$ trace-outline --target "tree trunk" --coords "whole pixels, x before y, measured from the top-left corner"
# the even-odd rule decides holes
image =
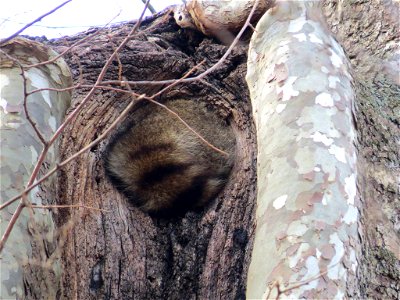
[[[352,118],[354,95],[350,65],[341,47],[330,34],[323,19],[320,2],[279,2],[260,19],[250,42],[247,78],[257,130],[258,158],[258,186],[255,239],[247,285],[247,296],[251,299],[278,298],[281,293],[292,299],[306,298],[317,299],[341,299],[346,293],[350,297],[359,297],[356,277],[357,261],[360,250],[358,232],[358,202],[356,198],[356,170],[355,131]],[[296,288],[291,289],[295,282],[306,282]],[[279,292],[287,288],[288,292]]]
[[[399,1],[356,1],[325,1],[325,13],[332,30],[350,59],[356,83],[356,113],[358,144],[358,190],[362,205],[359,232],[361,239],[362,255],[359,262],[358,279],[362,298],[385,299],[400,299],[400,168],[400,84],[399,69],[400,63],[399,54]]]
[[[200,99],[215,107],[222,118],[228,120],[234,130],[238,147],[236,163],[230,179],[224,191],[200,212],[187,212],[184,217],[167,219],[151,217],[131,205],[105,178],[103,168],[103,154],[107,140],[76,159],[58,173],[57,204],[82,204],[91,208],[64,208],[55,210],[53,215],[59,230],[58,241],[63,272],[58,297],[66,299],[181,299],[242,299],[250,285],[246,279],[252,256],[254,239],[256,222],[256,188],[259,194],[268,182],[261,177],[256,184],[256,135],[251,112],[251,101],[245,81],[247,57],[246,41],[236,48],[222,65],[202,81],[180,84],[160,97],[160,101],[173,98]],[[360,199],[359,240],[352,240],[354,249],[361,246],[361,256],[357,258],[358,268],[350,284],[358,290],[346,288],[344,294],[336,294],[338,298],[356,295],[361,298],[396,299],[400,297],[400,255],[399,138],[400,94],[398,72],[398,1],[377,0],[372,3],[363,0],[341,1],[325,0],[323,4],[328,25],[349,57],[355,84],[355,113],[358,157],[357,166],[358,175],[357,192]],[[170,12],[144,21],[140,29],[148,31],[134,35],[107,73],[106,80],[118,78],[120,63],[123,76],[129,80],[158,80],[179,78],[194,66],[205,59],[200,71],[212,65],[222,56],[226,48],[217,41],[198,32],[178,27]],[[113,91],[99,90],[65,131],[60,146],[61,160],[67,158],[95,139],[120,113],[131,99]],[[83,84],[94,83],[106,60],[134,24],[127,24],[99,33],[95,38],[77,46],[65,59],[72,68],[76,83],[80,82],[79,69],[83,69]],[[59,52],[91,32],[48,42]],[[326,246],[321,253],[330,259],[340,251],[331,240],[322,239]],[[138,85],[133,91],[150,95],[162,88],[154,85]],[[87,90],[80,88],[74,91],[73,107],[80,103]],[[265,275],[271,279],[291,278],[279,270]],[[355,255],[342,263],[337,268],[352,269]],[[331,279],[322,269],[314,274],[318,279],[326,277],[328,286]],[[287,226],[282,216],[271,227]],[[299,270],[293,280],[308,279]],[[347,237],[342,231],[338,230],[330,236]],[[307,289],[311,282],[305,282],[299,289]],[[308,257],[299,252],[299,261]],[[338,212],[330,210],[327,217]],[[277,25],[272,24],[270,30],[275,30]],[[257,65],[247,73],[255,72]],[[270,158],[259,156],[261,161]],[[42,298],[48,297],[43,290]]]
[[[80,204],[105,210],[101,212],[89,209],[63,209],[54,214],[58,226],[65,229],[61,238],[64,244],[62,260],[64,268],[62,294],[64,298],[91,299],[181,299],[235,299],[244,297],[247,268],[250,258],[253,233],[256,171],[255,164],[255,138],[249,98],[244,79],[246,67],[246,48],[242,47],[235,50],[221,68],[206,78],[207,84],[200,82],[179,85],[165,93],[158,100],[171,98],[196,99],[206,102],[217,109],[222,118],[227,119],[234,130],[238,146],[236,163],[230,179],[223,193],[200,212],[189,212],[182,218],[153,218],[134,207],[105,179],[102,157],[107,140],[80,157],[61,172],[58,179],[60,189],[58,195],[59,204]],[[123,76],[130,80],[158,80],[178,78],[204,59],[206,63],[201,70],[208,68],[222,56],[227,47],[218,44],[196,32],[178,29],[171,14],[164,21],[144,34],[139,34],[133,38],[119,56],[123,69]],[[102,91],[97,93],[73,123],[65,132],[61,142],[62,160],[80,149],[98,136],[120,113],[131,99],[113,92]],[[110,30],[114,40],[106,42],[102,34],[94,40],[75,49],[74,54],[80,58],[86,83],[94,82],[104,62],[118,43],[134,24],[130,24],[121,28]],[[135,89],[138,93],[153,94],[159,87],[146,86]],[[114,79],[118,73],[118,66],[116,61],[106,77]],[[75,105],[81,100],[85,90],[76,90],[73,101]],[[73,37],[63,40],[57,40],[57,44],[65,46],[74,42]],[[77,76],[76,60],[66,57]],[[144,21],[143,29],[161,20]],[[96,50],[101,43],[101,52]]]
[[[25,190],[23,185],[30,180],[32,172],[39,171],[40,176],[55,165],[58,154],[58,143],[51,145],[42,165],[36,165],[43,149],[42,139],[48,140],[60,125],[70,104],[71,93],[67,91],[58,93],[46,90],[27,95],[31,91],[47,88],[68,88],[71,83],[71,75],[68,67],[62,59],[43,65],[35,65],[54,58],[58,55],[51,49],[39,43],[23,38],[17,38],[4,45],[1,49],[0,58],[1,79],[0,90],[2,110],[0,114],[1,124],[0,132],[1,158],[1,204]],[[31,298],[40,298],[42,294],[54,298],[59,288],[61,270],[56,258],[50,254],[57,248],[55,237],[57,232],[50,212],[46,209],[33,210],[31,208],[22,210],[1,252],[1,276],[0,299],[20,299],[24,296]],[[53,178],[31,192],[23,201],[40,205],[47,205],[55,201],[55,182]],[[18,200],[1,210],[1,236],[5,236],[16,211],[24,206]],[[31,122],[35,124],[35,131]]]

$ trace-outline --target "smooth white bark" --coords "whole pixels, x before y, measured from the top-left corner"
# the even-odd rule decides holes
[[[1,177],[1,186],[0,191],[2,203],[20,193],[29,179],[43,146],[26,117],[23,106],[24,96],[23,80],[19,66],[0,52],[1,65],[0,82],[0,135],[1,155],[0,159]],[[1,254],[1,278],[0,299],[24,299],[23,277],[24,269],[29,264],[34,268],[43,263],[42,268],[54,268],[50,271],[59,275],[58,265],[47,266],[39,259],[46,257],[45,249],[53,240],[53,232],[54,226],[50,213],[46,210],[36,210],[35,214],[25,209],[19,217]],[[45,138],[49,139],[57,129],[65,114],[66,109],[70,102],[70,92],[59,93],[50,91],[44,91],[30,95],[27,99],[29,114]],[[28,92],[39,88],[65,88],[71,84],[71,75],[66,63],[59,58],[56,62],[33,68],[27,69],[25,73]],[[5,45],[0,49],[26,66],[48,60],[57,55],[54,51],[36,42],[21,38],[17,38]],[[18,200],[1,211],[1,236],[2,236],[18,204]],[[39,188],[35,188],[29,195],[30,201],[39,205],[43,204],[43,200],[39,195]],[[47,155],[46,164],[54,166],[56,159],[55,144]],[[39,256],[32,257],[32,251],[38,252],[41,247]],[[46,187],[50,187],[52,183],[47,181]],[[50,202],[56,199],[45,199]]]

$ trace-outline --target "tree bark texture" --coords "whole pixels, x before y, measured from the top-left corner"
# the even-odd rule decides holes
[[[358,146],[358,190],[362,203],[359,232],[361,239],[362,253],[358,277],[362,298],[385,299],[400,299],[400,149],[399,145],[400,135],[400,58],[399,15],[400,9],[398,1],[358,1],[324,1],[326,15],[331,28],[339,42],[344,48],[351,63],[356,84],[356,110]]]
[[[159,100],[177,97],[185,99],[191,98],[205,101],[217,109],[222,118],[226,118],[234,129],[238,145],[237,158],[231,178],[222,194],[200,212],[188,212],[184,217],[169,219],[153,218],[130,205],[125,198],[114,189],[104,176],[102,155],[106,141],[80,157],[60,172],[58,179],[59,190],[58,197],[59,204],[81,204],[106,210],[102,212],[84,209],[62,209],[54,214],[62,233],[60,239],[64,244],[62,262],[64,269],[61,294],[63,298],[92,299],[235,299],[244,297],[247,268],[250,258],[253,232],[255,191],[255,139],[247,88],[244,79],[246,68],[246,47],[236,49],[220,69],[205,78],[204,82],[181,84],[166,92]],[[226,48],[194,31],[180,29],[175,23],[171,13],[161,18],[144,22],[142,30],[159,21],[155,27],[136,35],[118,57],[122,65],[122,75],[129,80],[160,80],[178,78],[205,58],[206,62],[201,68],[205,70],[222,56]],[[112,92],[102,91],[97,93],[73,123],[65,132],[61,142],[62,160],[74,153],[94,139],[115,119],[130,101],[129,97]],[[100,69],[117,44],[134,24],[129,24],[123,27],[111,30],[112,40],[101,34],[91,41],[74,49],[74,55],[79,57],[83,69],[85,83],[94,83]],[[133,89],[139,93],[153,94],[160,87],[144,86]],[[116,60],[107,74],[108,79],[117,79],[118,65]],[[82,100],[85,90],[76,90],[73,99],[74,106]],[[56,41],[60,48],[72,43],[80,36]],[[72,57],[65,57],[69,61],[78,82],[78,66]]]
[[[63,298],[92,299],[138,298],[142,299],[175,298],[233,299],[244,297],[254,235],[256,179],[255,137],[249,96],[244,78],[246,72],[247,50],[243,45],[236,49],[224,64],[202,82],[180,85],[165,93],[160,100],[177,97],[202,99],[217,108],[222,117],[228,119],[235,131],[239,150],[233,175],[223,193],[200,213],[190,212],[183,217],[169,220],[152,218],[133,207],[118,193],[104,177],[102,154],[107,141],[93,148],[61,171],[58,176],[58,204],[82,204],[105,210],[60,209],[53,214],[59,230],[59,249],[63,250],[61,258],[64,271],[59,295]],[[400,291],[399,254],[400,207],[399,192],[399,101],[400,95],[396,64],[398,60],[398,1],[331,1],[325,0],[324,11],[331,29],[349,57],[355,80],[358,159],[358,192],[362,205],[359,230],[362,250],[357,276],[360,297],[397,299]],[[164,16],[147,20],[140,28],[149,30],[136,35],[118,57],[122,67],[122,75],[129,80],[160,80],[180,77],[193,66],[206,58],[203,70],[216,62],[226,48],[214,40],[189,29],[180,29],[175,23],[171,14],[167,12]],[[130,100],[125,96],[109,91],[99,91],[66,131],[61,142],[61,159],[68,157],[92,141],[115,119]],[[78,56],[82,67],[84,83],[94,83],[101,68],[118,43],[134,24],[128,24],[121,27],[115,27],[78,46],[66,59],[73,71],[76,84],[79,80]],[[59,52],[93,30],[83,34],[50,42]],[[116,60],[107,74],[108,79],[118,79],[119,64]],[[137,92],[152,95],[159,87],[148,85],[135,88]],[[80,88],[74,92],[73,106],[80,102],[86,90]]]
[[[291,287],[294,282],[309,282],[283,294],[291,299],[342,299],[346,294],[350,297],[358,297],[358,289],[356,277],[357,261],[360,251],[358,232],[358,202],[356,198],[356,169],[355,130],[352,115],[354,103],[353,79],[350,73],[350,65],[342,49],[327,29],[319,2],[279,1],[261,18],[252,37],[249,49],[247,80],[249,87],[257,131],[258,157],[257,172],[258,186],[255,239],[247,285],[247,298],[252,299],[278,298],[279,294],[274,282],[278,281],[282,289]]]

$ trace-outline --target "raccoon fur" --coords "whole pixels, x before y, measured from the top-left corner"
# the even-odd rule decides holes
[[[234,163],[235,147],[235,139],[232,129],[214,112],[208,109],[203,102],[191,100],[170,100],[164,104],[174,111],[198,133],[210,143],[229,154],[229,156],[224,155],[211,148],[202,141],[179,120],[165,109],[152,103],[148,103],[134,111],[127,121],[110,140],[105,152],[105,171],[107,176],[116,188],[121,192],[134,204],[144,211],[151,214],[168,215],[175,215],[183,213],[189,209],[202,207],[219,193],[227,181]]]

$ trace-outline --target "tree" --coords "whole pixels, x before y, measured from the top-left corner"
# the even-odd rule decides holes
[[[357,230],[358,211],[356,202],[356,170],[355,131],[352,119],[354,96],[350,66],[343,51],[327,29],[322,18],[322,4],[318,2],[277,2],[275,6],[262,17],[257,26],[249,47],[247,79],[257,131],[258,151],[258,187],[255,238],[247,284],[247,294],[249,298],[275,298],[279,296],[282,288],[291,288],[290,282],[305,282],[284,294],[293,299],[305,297],[313,299],[328,298],[343,298],[346,292],[349,297],[360,296],[356,286],[357,259],[359,255],[359,240]]]
[[[129,205],[104,178],[101,155],[107,140],[95,146],[58,171],[57,204],[71,207],[52,210],[59,231],[58,240],[64,245],[58,254],[64,269],[58,292],[62,298],[96,299],[101,298],[191,298],[230,299],[248,297],[283,297],[289,295],[334,295],[338,298],[347,297],[395,298],[399,296],[399,275],[398,196],[399,153],[397,141],[399,137],[399,82],[394,64],[398,3],[385,1],[370,3],[363,1],[341,2],[325,1],[323,8],[329,27],[351,59],[348,65],[340,47],[330,36],[317,5],[278,1],[262,18],[253,35],[248,59],[245,43],[233,49],[214,71],[198,81],[181,82],[160,94],[158,100],[176,97],[200,97],[219,109],[221,117],[227,118],[234,129],[239,149],[234,172],[224,192],[200,213],[189,212],[183,218],[163,219],[152,218]],[[148,82],[180,78],[191,69],[192,76],[206,70],[221,58],[227,47],[199,32],[178,28],[170,11],[141,22],[141,31],[128,39],[123,50],[116,55],[102,82],[103,88],[97,90],[65,130],[60,145],[61,162],[97,138],[131,101],[131,91],[127,88],[122,95],[116,78],[137,82],[130,87],[137,94],[154,95],[171,82],[161,85]],[[312,59],[306,60],[311,49],[316,49],[321,66],[327,56],[335,68],[326,70],[329,88],[338,87],[339,97],[345,94],[347,100],[336,105],[338,109],[331,125],[345,137],[352,128],[350,106],[354,91],[357,140],[353,141],[351,133],[339,146],[349,149],[344,154],[353,157],[352,141],[357,147],[358,192],[354,202],[348,201],[356,190],[350,189],[355,167],[348,163],[339,166],[347,175],[329,177],[324,181],[328,187],[338,182],[338,193],[328,199],[319,193],[302,193],[292,202],[291,197],[301,192],[298,181],[303,178],[312,185],[319,183],[319,171],[307,172],[307,154],[291,160],[291,149],[298,152],[304,145],[292,136],[313,137],[315,149],[332,145],[331,138],[318,128],[319,135],[308,132],[307,121],[299,129],[284,122],[279,116],[296,117],[298,106],[280,101],[290,91],[289,98],[297,96],[295,92],[300,90],[299,103],[311,107],[307,100],[325,92],[318,84],[322,75],[312,77]],[[64,56],[75,77],[73,107],[80,104],[96,81],[104,64],[129,33],[133,23],[91,35],[93,31],[46,43],[60,52],[82,38],[91,36]],[[277,113],[273,115],[258,94],[262,88],[290,81],[293,70],[306,76],[302,91],[293,81],[282,88],[281,94],[269,101]],[[333,200],[344,202],[327,211],[322,220],[319,214],[307,224],[293,208],[294,204],[308,215],[320,205]],[[259,55],[257,41],[264,34],[272,39],[262,51],[270,47],[266,68],[260,68],[262,60],[255,60],[252,51]],[[279,172],[272,172],[279,167],[301,173],[301,179],[291,175],[287,185]],[[274,47],[289,36],[293,35],[286,48],[287,58],[276,62],[282,53]],[[314,128],[329,122],[330,114],[310,114],[315,119]],[[314,31],[295,20],[304,14],[315,24]],[[253,281],[254,267],[268,273],[260,283]],[[303,247],[317,236],[312,230],[318,230],[322,240],[313,241],[319,252]],[[300,43],[308,36],[316,46],[320,40],[326,48],[311,48]],[[31,283],[27,287],[26,294],[39,298],[41,290]],[[260,213],[266,208],[264,236],[260,235]],[[326,108],[331,101],[321,96],[315,104]],[[273,75],[266,78],[263,70],[275,65]],[[282,261],[291,267],[268,270]],[[291,22],[297,30],[285,30],[285,22]],[[260,253],[268,259],[257,265]],[[266,124],[262,108],[271,116]],[[256,129],[252,123],[251,104],[255,118]],[[249,96],[245,81],[246,71],[250,92]],[[287,246],[293,236],[296,240],[291,247]],[[271,137],[271,142],[265,140],[263,133]],[[330,217],[343,223],[330,223]],[[340,161],[340,151],[333,155]],[[334,170],[340,164],[330,163]],[[255,165],[258,150],[258,171]],[[354,79],[354,88],[351,82],[351,72]]]

